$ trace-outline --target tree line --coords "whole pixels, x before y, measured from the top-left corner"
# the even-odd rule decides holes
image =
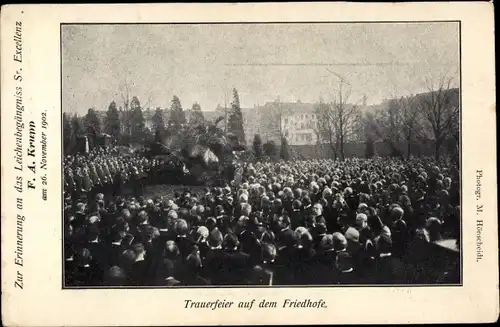
[[[191,108],[188,119],[178,96],[174,95],[168,110],[168,118],[165,122],[164,110],[157,107],[151,117],[150,127],[147,126],[143,108],[137,96],[133,96],[129,102],[128,96],[123,96],[123,107],[119,109],[115,101],[111,101],[102,120],[95,108],[89,108],[85,116],[80,116],[66,112],[63,113],[63,144],[65,153],[73,153],[77,147],[77,138],[81,136],[87,136],[91,145],[95,144],[97,137],[104,133],[109,135],[116,144],[127,145],[131,143],[145,144],[149,142],[161,142],[171,135],[178,134],[187,124],[197,126],[206,123],[201,107],[198,103],[194,103]],[[237,89],[233,89],[233,99],[228,117],[227,133],[236,136],[241,145],[246,143],[239,97]]]
[[[443,77],[437,83],[427,82],[427,92],[388,100],[387,103],[374,111],[363,112],[358,104],[349,104],[351,88],[341,81],[337,92],[329,104],[321,100],[315,105],[315,112],[317,120],[315,127],[318,143],[329,146],[336,158],[345,159],[345,146],[347,142],[354,142],[365,143],[365,157],[371,157],[375,155],[375,142],[380,141],[386,144],[391,150],[392,156],[405,157],[401,148],[401,144],[406,144],[406,158],[419,153],[411,147],[432,146],[436,161],[446,154],[458,163],[459,153],[459,89],[451,87],[451,80]]]
[[[371,157],[377,154],[375,143],[382,142],[390,149],[393,156],[408,157],[419,154],[420,146],[432,147],[437,161],[445,154],[458,162],[459,154],[459,89],[451,87],[451,80],[443,77],[435,84],[428,82],[427,88],[429,92],[392,99],[375,111],[363,112],[361,104],[351,102],[351,86],[342,79],[330,102],[321,99],[315,104],[314,111],[316,118],[313,127],[318,145],[329,147],[335,159],[343,160],[346,156],[345,149],[347,142],[365,143],[365,157]],[[174,95],[170,105],[168,118],[165,122],[164,110],[157,108],[151,118],[150,129],[146,125],[144,111],[138,98],[134,96],[129,102],[128,95],[123,97],[123,108],[118,109],[115,101],[111,102],[102,120],[99,117],[96,110],[91,108],[83,118],[75,114],[63,113],[63,126],[64,150],[70,154],[75,148],[76,138],[80,135],[87,135],[92,143],[100,133],[107,133],[119,144],[161,142],[167,137],[178,134],[185,125],[202,125],[206,123],[200,104],[194,103],[187,118],[179,98]],[[295,156],[289,144],[283,122],[285,115],[278,99],[262,123],[275,133],[280,145],[271,140],[263,144],[260,134],[254,135],[251,153],[256,159],[279,159],[288,160]],[[225,134],[236,138],[240,144],[246,145],[246,138],[243,126],[243,118],[238,91],[233,88],[233,97],[230,108],[225,110],[224,127]],[[403,143],[406,147],[405,151],[400,147]]]

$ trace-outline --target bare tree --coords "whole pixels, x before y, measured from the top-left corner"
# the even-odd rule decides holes
[[[124,129],[124,134],[129,135],[131,134],[130,112],[129,108],[130,104],[130,91],[129,86],[127,81],[126,79],[122,85],[122,89],[123,87],[121,94],[120,93],[123,103],[123,123],[122,125]]]
[[[126,80],[125,81],[122,85],[124,90],[122,91],[121,95],[123,103],[123,107],[125,111],[127,111],[129,110],[130,98],[130,93],[129,86]]]
[[[340,79],[338,94],[334,96],[334,99],[332,103],[332,108],[335,113],[335,128],[337,136],[339,153],[342,160],[345,159],[344,147],[346,142],[350,141],[358,133],[359,123],[361,119],[361,114],[357,104],[349,104],[348,102],[351,95],[351,86],[342,79]],[[347,84],[346,88],[343,87]]]
[[[282,138],[287,137],[287,127],[284,121],[286,117],[285,111],[282,103],[279,96],[275,101],[268,105],[266,105],[266,110],[262,111],[262,115],[260,118],[261,124],[267,131],[266,139],[270,138],[277,141],[281,142]]]
[[[446,141],[453,137],[458,141],[458,122],[459,114],[458,89],[452,89],[452,79],[442,76],[436,84],[429,80],[427,82],[428,93],[420,94],[416,96],[416,101],[421,119],[421,125],[417,130],[421,137],[431,139],[434,143],[435,160],[440,160],[442,148]]]
[[[322,99],[315,106],[316,123],[314,127],[315,132],[317,137],[317,141],[319,145],[328,144],[336,160],[337,156],[338,142],[338,137],[336,127],[336,113],[332,106],[326,103]]]
[[[384,142],[390,147],[393,155],[403,157],[399,145],[404,140],[407,145],[407,157],[410,158],[412,150],[411,145],[417,137],[418,129],[420,125],[418,119],[419,119],[418,110],[414,96],[395,98],[387,101],[386,106],[375,112],[365,115],[365,123],[377,137],[382,138]]]
[[[416,130],[419,124],[418,120],[419,118],[418,113],[419,115],[418,107],[415,103],[415,99],[412,95],[407,97],[403,97],[398,100],[398,106],[400,109],[401,120],[403,125],[402,128],[402,133],[405,140],[407,144],[407,158],[410,159],[412,150],[411,145],[415,138]]]
[[[316,105],[315,109],[317,120],[315,128],[319,143],[328,144],[333,152],[336,160],[338,154],[342,160],[346,159],[344,148],[346,143],[354,140],[359,137],[363,130],[361,112],[357,104],[351,104],[349,101],[351,94],[351,85],[341,78],[339,86],[338,93],[334,95],[333,100],[330,104],[325,103],[321,101]]]
[[[404,126],[403,120],[402,118],[400,102],[396,99],[392,99],[386,102],[387,105],[374,113],[366,117],[367,123],[372,129],[377,137],[381,138],[387,146],[391,149],[392,155],[402,157],[401,151],[400,151],[398,146],[402,138]]]

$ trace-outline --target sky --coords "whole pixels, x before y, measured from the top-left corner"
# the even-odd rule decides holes
[[[90,107],[105,110],[112,100],[123,107],[123,96],[127,85],[131,96],[137,95],[143,107],[169,107],[174,94],[180,98],[183,108],[190,108],[194,102],[200,103],[202,110],[214,110],[218,104],[231,103],[233,87],[239,92],[241,107],[246,108],[278,99],[287,102],[316,102],[321,98],[329,102],[338,91],[341,77],[345,82],[343,90],[350,89],[349,102],[357,103],[365,96],[368,104],[377,104],[385,99],[422,92],[444,76],[452,79],[454,86],[459,85],[459,56],[458,23],[386,23],[328,23],[324,24],[191,24],[169,25],[62,25],[62,67],[63,111],[84,115]]]

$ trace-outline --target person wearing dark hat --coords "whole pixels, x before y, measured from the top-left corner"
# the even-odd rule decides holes
[[[305,195],[302,199],[302,206],[303,204],[302,211],[303,215],[306,217],[312,214],[312,204],[309,195]]]
[[[201,285],[205,286],[210,284],[208,280],[202,277],[202,270],[203,266],[201,256],[197,246],[194,246],[191,252],[186,259],[183,265],[183,274],[182,272],[183,280],[183,285]]]
[[[249,255],[242,252],[239,249],[240,244],[236,235],[232,233],[228,233],[224,238],[223,242],[222,263],[220,269],[221,278],[220,283],[227,285],[243,285],[245,283],[250,266],[251,268]]]
[[[241,246],[241,251],[249,255],[250,260],[253,260],[253,263],[256,263],[260,254],[260,249],[261,247],[257,238],[255,234],[249,227],[250,219],[244,216],[243,216],[238,219],[237,224],[236,230],[238,234],[237,235],[239,241]]]
[[[85,204],[82,202],[78,202],[76,205],[76,210],[74,214],[74,222],[72,223],[75,228],[76,228],[85,224],[87,215],[86,208]]]
[[[443,189],[438,192],[439,212],[439,217],[443,224],[443,234],[449,237],[453,237],[450,232],[455,228],[452,223],[454,220],[454,209],[450,202],[449,192]]]
[[[230,225],[230,218],[226,213],[224,207],[221,205],[217,205],[215,208],[215,213],[216,225],[219,229],[220,230],[226,233],[229,231]]]
[[[136,256],[134,263],[132,264],[130,273],[129,277],[131,285],[136,286],[141,286],[150,285],[151,282],[150,277],[150,264],[149,260],[146,260],[146,251],[143,243],[134,243],[131,248],[134,252]]]
[[[272,201],[272,207],[271,212],[278,217],[284,214],[284,210],[282,200],[279,198],[277,198]]]
[[[209,246],[207,240],[210,234],[210,232],[206,226],[198,226],[197,228],[193,227],[190,236],[193,246],[197,247],[200,253],[200,258],[204,258],[209,249]]]
[[[355,212],[359,204],[358,202],[358,198],[355,196],[354,191],[352,188],[353,187],[346,187],[344,190],[344,198],[347,205],[347,207],[350,211]]]
[[[308,231],[309,231],[313,239],[313,248],[317,253],[322,251],[321,243],[324,236],[327,235],[327,226],[324,224],[315,224],[314,226],[310,227],[308,227]]]
[[[416,222],[415,211],[412,205],[410,197],[407,195],[403,195],[405,196],[401,196],[399,201],[400,205],[404,212],[403,219],[406,223],[408,227],[409,230],[416,228]]]
[[[300,200],[296,199],[292,202],[292,209],[290,213],[291,225],[292,228],[296,228],[305,224],[305,219],[303,215],[301,210],[302,204]]]
[[[394,256],[400,259],[404,257],[406,253],[407,245],[409,238],[409,233],[407,225],[404,219],[404,211],[401,207],[397,206],[392,209],[391,214],[392,221],[391,228],[392,248],[392,252]]]
[[[180,268],[182,264],[182,259],[178,249],[177,245],[174,240],[170,240],[165,243],[163,253],[162,259],[160,260],[159,264],[156,268],[156,272],[155,274],[158,279],[158,277],[157,273],[161,267],[161,263],[163,259],[167,259],[171,261],[174,265],[176,269],[177,272]],[[163,279],[163,276],[159,276],[160,279]]]
[[[407,266],[399,259],[392,255],[392,242],[389,236],[383,235],[375,240],[376,257],[374,263],[373,270],[365,272],[365,277],[367,277],[367,282],[373,284],[406,284],[410,282],[412,274]]]
[[[316,252],[316,255],[312,258],[311,263],[312,268],[310,269],[315,273],[309,277],[313,279],[308,281],[311,284],[332,284],[333,282],[335,265],[336,259],[336,255],[335,246],[338,241],[339,233],[327,234],[323,236],[321,240],[320,247]]]
[[[107,244],[106,258],[106,262],[107,266],[119,265],[121,255],[126,248],[126,244],[124,244],[124,239],[126,232],[122,226],[115,226],[112,231],[110,237],[110,244]]]
[[[248,279],[248,284],[253,285],[261,285],[272,286],[274,282],[275,268],[275,261],[277,254],[276,247],[272,244],[265,243],[262,244],[261,257],[257,264],[253,267]]]
[[[203,267],[202,276],[213,284],[216,285],[221,285],[223,282],[220,272],[222,268],[223,262],[223,252],[222,247],[223,237],[221,232],[216,228],[211,231],[207,239],[207,243],[209,247],[208,251],[203,259]]]
[[[183,219],[178,219],[175,223],[174,228],[176,235],[175,241],[179,249],[180,255],[181,253],[182,258],[186,258],[187,256],[190,252],[193,244],[192,240],[188,237],[189,229],[187,222]]]
[[[293,276],[288,273],[288,267],[290,267],[295,259],[294,258],[295,247],[297,242],[297,234],[290,227],[290,217],[283,215],[278,217],[276,225],[277,227],[276,240],[278,255],[277,260],[276,283],[282,285],[288,285],[293,283]]]
[[[77,248],[74,254],[75,269],[72,272],[72,286],[78,286],[82,287],[89,286],[97,286],[101,285],[103,278],[103,272],[101,268],[93,263],[91,251],[87,248]]]
[[[350,255],[353,263],[355,267],[353,268],[357,271],[361,269],[365,255],[364,250],[364,242],[362,245],[360,242],[360,233],[357,229],[353,227],[349,227],[344,234],[347,241],[347,251]]]
[[[335,271],[333,281],[338,284],[351,284],[355,283],[358,279],[357,271],[356,269],[357,267],[351,254],[344,248],[337,250],[335,265]]]
[[[92,216],[88,218],[86,226],[86,242],[84,242],[83,247],[89,249],[92,256],[92,266],[97,267],[103,271],[107,268],[106,255],[106,245],[103,241],[101,237],[100,228],[100,219],[96,216]]]
[[[314,218],[315,223],[318,224],[322,224],[327,225],[327,223],[325,218],[323,215],[323,208],[322,204],[319,203],[315,203],[312,207],[312,212],[311,214]]]
[[[276,234],[277,236],[278,248],[278,252],[287,247],[294,245],[295,241],[295,232],[291,228],[291,224],[290,219],[287,215],[283,215],[278,217],[276,225],[278,229]]]
[[[182,285],[182,282],[178,280],[176,275],[178,274],[174,262],[168,259],[164,259],[161,264],[159,270],[158,268],[156,283],[157,286],[166,286],[173,287]]]
[[[73,273],[75,268],[74,253],[77,245],[74,239],[73,231],[74,229],[70,222],[66,223],[65,222],[64,243],[64,259],[65,257],[64,265],[64,271],[65,285],[73,285]]]
[[[309,194],[312,203],[318,203],[322,196],[322,194],[320,190],[320,186],[315,182],[311,182],[310,187],[310,196]]]
[[[149,219],[148,215],[145,210],[140,210],[135,217],[134,222],[136,227],[132,228],[131,233],[136,239],[141,240],[145,234],[148,227],[148,226],[152,226],[149,223]]]
[[[293,279],[294,284],[299,285],[304,285],[313,280],[312,277],[314,275],[314,271],[311,267],[311,263],[316,254],[314,247],[313,238],[309,231],[304,227],[298,227],[295,231],[297,235],[298,240],[294,250],[294,256],[295,260],[292,260],[291,271],[289,272],[294,274]]]

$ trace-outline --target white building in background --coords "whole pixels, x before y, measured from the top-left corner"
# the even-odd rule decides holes
[[[283,105],[285,109],[281,117],[284,134],[290,145],[313,145],[317,144],[316,123],[316,115],[314,109],[314,104],[304,104],[300,103],[284,103]]]
[[[317,140],[317,135],[315,131],[316,119],[314,103],[290,102],[277,102],[268,102],[262,106],[257,106],[252,110],[244,111],[244,118],[245,130],[248,140],[250,133],[252,140],[254,134],[260,134],[263,142],[272,140],[278,144],[281,143],[280,135],[282,134],[287,140],[290,145],[315,145]]]

